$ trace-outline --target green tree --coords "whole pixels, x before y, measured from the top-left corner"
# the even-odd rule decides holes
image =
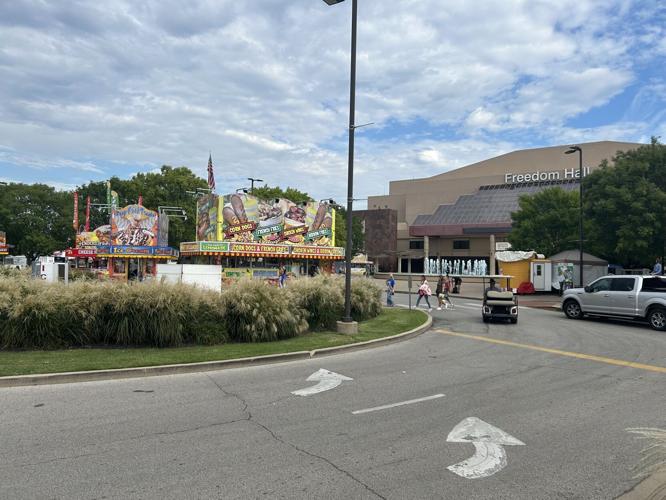
[[[579,196],[577,191],[566,191],[560,188],[549,188],[533,195],[522,195],[519,200],[519,210],[511,214],[513,226],[508,239],[514,249],[521,250],[535,250],[548,256],[577,246],[579,213]]]
[[[255,187],[252,194],[261,199],[268,200],[276,198],[282,198],[287,199],[295,203],[298,203],[314,201],[307,193],[300,191],[294,188],[288,187],[284,190],[279,187],[269,187],[267,184],[262,187]]]
[[[612,165],[607,162],[602,163],[601,168],[587,176],[584,181],[585,219],[590,225],[586,229],[586,246],[591,252],[627,267],[649,266],[657,256],[661,256],[664,249],[666,228],[666,147],[653,138],[652,143],[627,152],[619,152],[613,160]]]
[[[169,227],[169,244],[177,249],[182,241],[194,241],[195,237],[196,211],[196,199],[190,192],[195,192],[197,188],[204,189],[208,187],[205,180],[197,176],[187,167],[172,167],[164,164],[158,172],[140,173],[127,180],[120,179],[114,176],[110,180],[112,189],[119,193],[119,202],[121,206],[137,203],[140,195],[143,199],[143,206],[156,211],[161,206],[180,207],[186,210],[187,220],[171,217]],[[106,203],[106,181],[102,182],[92,182],[79,188],[79,192],[83,197],[84,202],[79,205],[85,210],[85,197],[90,194],[92,203]],[[91,217],[91,229],[100,225],[109,223],[109,216],[108,211],[96,209]]]
[[[363,229],[363,223],[360,218],[353,216],[352,219],[352,256],[363,252],[365,247],[365,237]],[[335,223],[336,231],[335,246],[340,247],[345,247],[347,239],[346,225],[346,208],[339,206],[336,208]]]
[[[62,250],[72,245],[75,235],[73,225],[73,200],[71,192],[57,191],[52,187],[42,184],[31,184],[13,183],[6,186],[0,186],[0,230],[6,231],[8,243],[15,246],[10,253],[17,255],[26,255],[30,260],[38,256],[50,254],[56,250]]]

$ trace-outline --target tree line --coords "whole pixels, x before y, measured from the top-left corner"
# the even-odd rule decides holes
[[[74,191],[59,191],[45,184],[12,183],[7,185],[0,185],[0,231],[7,233],[7,242],[15,247],[10,252],[15,255],[25,255],[31,260],[41,255],[48,255],[71,247],[75,244],[74,215]],[[193,173],[189,168],[164,165],[159,172],[139,173],[128,179],[113,177],[109,180],[112,190],[118,193],[118,207],[137,203],[141,195],[145,207],[156,211],[160,206],[181,207],[187,212],[187,219],[171,218],[169,226],[169,244],[177,249],[182,241],[195,241],[196,219],[196,191],[208,188],[207,182]],[[92,207],[90,214],[90,230],[110,222],[108,209],[93,205],[104,205],[107,201],[107,181],[96,181],[79,186],[76,190],[79,194],[79,223],[81,227],[85,222],[86,197],[90,195]],[[289,187],[284,190],[278,187],[255,187],[253,194],[261,198],[285,198],[297,203],[313,200],[308,194]],[[344,246],[346,239],[344,209],[336,211],[336,246]],[[354,246],[356,250],[363,247],[363,236],[360,221],[354,220]]]
[[[648,267],[663,254],[666,244],[666,147],[654,137],[650,144],[625,152],[618,152],[611,162],[604,160],[599,168],[582,179],[583,197],[583,207],[584,251],[628,268]],[[564,250],[579,248],[579,190],[569,191],[556,187],[546,189],[534,195],[523,195],[519,201],[519,209],[512,213],[513,228],[508,238],[514,249],[535,250],[549,256]]]

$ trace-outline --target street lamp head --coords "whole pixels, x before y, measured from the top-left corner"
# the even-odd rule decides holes
[[[580,152],[581,150],[582,149],[578,146],[570,146],[569,150],[565,151],[565,154],[571,154],[575,152]]]
[[[323,0],[324,2],[330,6],[333,5],[343,2],[345,0]]]

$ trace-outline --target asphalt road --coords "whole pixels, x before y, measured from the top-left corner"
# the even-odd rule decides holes
[[[483,324],[477,302],[455,298],[456,310],[434,311],[434,330],[408,341],[380,348],[319,359],[198,374],[38,387],[0,389],[0,498],[292,498],[605,499],[617,497],[639,482],[633,478],[643,443],[625,430],[634,427],[666,427],[666,372],[651,371],[650,366],[666,366],[666,335],[639,325],[601,321],[570,321],[557,312],[521,308],[519,324]],[[518,439],[525,445],[505,446],[506,465],[487,477],[472,480],[455,474],[446,468],[472,457],[477,446],[470,442],[446,442],[450,430],[467,417],[479,418]],[[317,384],[305,378],[322,368],[353,378],[330,390],[309,396],[296,396],[290,392]],[[354,412],[432,396],[423,401],[360,413]],[[578,354],[598,356],[594,360],[574,356]],[[623,366],[623,360],[647,366]]]

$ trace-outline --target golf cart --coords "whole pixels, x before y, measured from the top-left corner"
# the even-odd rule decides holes
[[[517,323],[518,317],[518,306],[517,299],[509,285],[511,276],[491,276],[488,289],[486,286],[486,277],[483,277],[483,288],[484,292],[482,310],[482,318],[485,323],[489,322],[493,319],[507,319],[513,324]],[[501,279],[506,277],[506,292],[496,286],[496,279]]]

